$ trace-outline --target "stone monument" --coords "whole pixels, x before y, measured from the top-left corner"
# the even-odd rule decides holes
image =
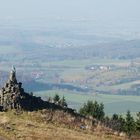
[[[24,94],[24,89],[22,87],[22,83],[17,83],[16,75],[16,71],[15,67],[13,67],[10,73],[9,79],[8,80],[5,84],[5,86],[1,89],[0,96],[0,106],[4,107],[3,108],[3,110],[14,109],[19,109],[21,108],[20,103],[20,97],[21,99],[23,92]]]
[[[50,106],[50,104],[48,102],[44,101],[39,97],[36,97],[31,94],[24,92],[24,89],[22,88],[22,84],[21,82],[17,82],[16,75],[16,71],[15,67],[12,67],[9,78],[2,89],[1,88],[0,95],[0,109],[1,111],[5,111],[13,109],[20,110],[24,110],[31,111],[46,108]]]

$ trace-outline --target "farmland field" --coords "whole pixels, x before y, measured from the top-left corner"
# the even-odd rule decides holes
[[[57,92],[61,96],[65,96],[69,104],[69,106],[78,110],[87,100],[96,100],[100,102],[103,102],[105,106],[105,110],[107,114],[120,113],[125,113],[128,109],[135,113],[136,112],[140,111],[140,96],[135,96],[139,94],[139,90],[137,91],[137,87],[140,83],[140,76],[139,65],[131,67],[131,60],[125,60],[105,59],[101,59],[94,58],[90,59],[73,60],[45,61],[41,62],[37,60],[32,61],[32,60],[28,61],[28,64],[25,59],[24,61],[20,60],[22,64],[17,61],[16,63],[18,79],[24,83],[25,90],[30,92],[34,92],[35,95],[40,96],[44,99],[46,99],[50,96],[54,96]],[[9,69],[5,62],[1,64],[3,70]],[[105,70],[100,69],[100,66],[110,67],[110,69]],[[27,78],[31,78],[32,79],[27,82]],[[25,76],[25,81],[21,78]],[[90,68],[95,67],[95,70]],[[135,60],[138,61],[140,60]],[[134,90],[133,88],[134,85]]]
[[[95,94],[89,94],[75,93],[67,91],[54,90],[50,90],[50,91],[35,92],[34,94],[37,96],[40,96],[47,101],[48,97],[52,97],[56,94],[60,95],[60,97],[65,96],[66,99],[70,107],[75,108],[77,111],[83,104],[89,100],[97,101],[101,103],[102,102],[104,103],[105,107],[105,111],[107,115],[112,115],[114,113],[118,113],[123,115],[127,110],[129,110],[134,113],[139,111],[140,109],[140,96],[131,96],[113,95]]]

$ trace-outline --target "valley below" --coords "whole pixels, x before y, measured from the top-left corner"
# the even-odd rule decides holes
[[[136,39],[134,40],[129,40],[117,38],[109,38],[93,35],[88,36],[84,34],[78,34],[82,31],[77,30],[77,32],[72,31],[66,33],[67,27],[63,28],[60,32],[53,29],[47,30],[33,28],[24,30],[19,28],[12,28],[8,29],[6,27],[0,31],[3,36],[0,36],[0,88],[4,85],[9,73],[8,73],[13,64],[15,66],[18,72],[17,76],[18,80],[22,82],[27,92],[33,92],[34,95],[41,96],[44,100],[48,100],[48,98],[54,96],[54,94],[58,94],[61,96],[65,96],[69,106],[77,110],[88,100],[97,100],[105,104],[105,110],[107,114],[119,113],[122,114],[129,110],[134,113],[139,111],[140,102],[140,57],[138,52],[140,51],[139,47],[140,41]],[[95,40],[100,40],[100,42],[96,42]],[[46,41],[50,39],[50,42]]]

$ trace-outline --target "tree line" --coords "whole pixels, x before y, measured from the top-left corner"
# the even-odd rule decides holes
[[[104,123],[104,126],[111,128],[113,130],[120,132],[125,132],[130,138],[133,135],[140,135],[140,112],[137,113],[137,116],[136,121],[129,110],[126,114],[124,118],[122,115],[114,114],[113,113],[112,117],[105,116],[104,108],[104,104],[102,103],[99,104],[97,101],[87,101],[80,110],[79,113],[86,116],[92,116],[92,117],[97,119],[99,122],[100,120],[103,125]]]

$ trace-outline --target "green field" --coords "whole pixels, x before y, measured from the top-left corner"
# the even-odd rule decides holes
[[[123,114],[128,110],[129,110],[134,113],[140,111],[140,97],[138,96],[131,96],[113,95],[95,94],[89,95],[91,94],[84,94],[73,92],[57,90],[49,90],[51,91],[46,91],[38,92],[34,93],[35,95],[40,96],[44,99],[47,100],[48,97],[53,97],[56,93],[60,95],[62,97],[64,95],[70,107],[74,108],[78,110],[83,104],[89,100],[97,100],[99,102],[103,102],[105,106],[105,110],[106,114],[111,115],[114,113],[118,113]]]

